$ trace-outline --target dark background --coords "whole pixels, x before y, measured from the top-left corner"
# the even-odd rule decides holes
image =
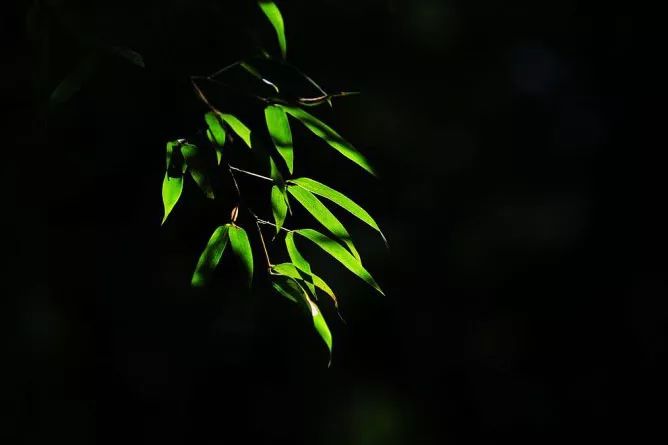
[[[208,73],[255,52],[259,43],[275,53],[274,34],[252,1],[93,1],[25,1],[3,19],[12,35],[2,77],[9,133],[17,136],[4,167],[6,255],[4,294],[11,297],[3,397],[9,408],[2,417],[2,443],[182,443],[399,444],[600,441],[616,438],[643,444],[666,420],[658,364],[665,349],[663,300],[665,296],[662,167],[649,154],[662,149],[641,127],[640,92],[653,88],[633,43],[639,24],[628,5],[598,7],[576,1],[280,1],[286,22],[289,59],[329,90],[360,90],[363,95],[337,100],[333,111],[323,107],[314,111],[366,153],[381,175],[376,181],[295,126],[297,174],[322,179],[366,206],[388,235],[390,251],[363,225],[344,216],[368,268],[388,294],[383,298],[327,259],[314,255],[313,264],[339,294],[347,326],[326,309],[335,344],[333,366],[328,369],[326,350],[298,309],[269,290],[257,250],[254,291],[243,290],[229,257],[211,289],[195,292],[188,284],[196,259],[215,225],[225,222],[231,205],[208,202],[190,181],[167,225],[160,227],[165,141],[197,132],[205,110],[188,85],[188,75]],[[47,97],[83,56],[93,52],[101,61],[78,93],[64,104],[49,106]],[[106,44],[130,47],[143,55],[144,70],[99,49]],[[251,179],[241,184],[256,192]]]

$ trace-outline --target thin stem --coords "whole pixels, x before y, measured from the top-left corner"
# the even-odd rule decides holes
[[[254,219],[263,248],[268,269],[269,267],[269,270],[272,266],[265,240],[259,223],[260,219],[250,207],[247,204],[245,207]],[[239,169],[234,168],[228,163],[226,162],[230,174],[233,180],[234,185],[238,195],[240,202],[243,202],[243,198],[238,182],[234,173],[234,171]]]
[[[265,220],[259,219],[257,219],[256,222],[260,224],[272,226],[278,229],[279,227],[275,224]],[[284,227],[280,227],[280,229],[286,232],[292,232],[292,230],[290,230]]]
[[[230,165],[228,165],[230,169],[244,174],[262,179],[267,181],[274,182],[271,178],[264,176],[251,172],[244,170],[238,168]]]

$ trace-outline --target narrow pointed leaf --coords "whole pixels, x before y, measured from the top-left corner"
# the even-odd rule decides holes
[[[212,142],[216,145],[221,147],[224,146],[226,139],[226,133],[221,121],[219,117],[216,113],[212,112],[207,112],[205,115],[205,120],[208,126],[208,130],[213,138]]]
[[[271,190],[271,199],[272,211],[276,225],[277,234],[281,230],[287,214],[287,207],[286,198],[284,194],[278,186],[274,185]]]
[[[210,142],[214,147],[216,152],[216,155],[217,165],[220,165],[222,160],[222,147],[218,145],[210,129],[207,129],[206,133],[207,137]]]
[[[292,301],[302,305],[309,313],[313,320],[314,327],[328,348],[329,356],[329,365],[331,365],[332,353],[332,336],[324,317],[316,304],[309,298],[307,293],[304,289],[295,279],[281,274],[274,277],[272,284],[275,290]]]
[[[248,286],[251,286],[253,274],[253,258],[252,251],[248,236],[246,232],[243,228],[233,225],[229,228],[229,235],[231,246],[233,251],[242,263],[248,274]]]
[[[274,271],[281,274],[295,279],[304,281],[308,286],[308,281],[304,280],[302,273],[304,273],[313,280],[315,286],[329,296],[333,301],[336,306],[338,306],[338,302],[334,293],[327,283],[321,278],[313,273],[298,269],[294,263],[281,263],[273,267]]]
[[[315,194],[325,198],[333,202],[346,210],[356,217],[376,230],[381,235],[387,246],[387,240],[376,222],[369,214],[369,213],[356,203],[346,196],[339,192],[319,182],[309,178],[297,178],[289,181]]]
[[[341,223],[317,197],[307,190],[302,187],[288,187],[288,192],[317,220],[334,235],[343,241],[358,262],[361,262],[360,256],[353,243],[349,234],[345,228]]]
[[[283,105],[279,105],[289,114],[303,123],[309,130],[322,139],[329,145],[338,151],[344,156],[352,161],[373,175],[376,174],[365,157],[351,144],[344,139],[330,127],[312,115],[301,108]]]
[[[228,242],[229,224],[216,228],[199,259],[191,281],[192,287],[204,287],[210,279],[212,273],[219,263]]]
[[[307,274],[307,276],[312,275],[311,268],[309,263],[301,254],[297,248],[294,239],[294,232],[290,232],[286,235],[285,240],[286,248],[291,261],[298,269]],[[315,291],[315,287],[313,282],[313,278],[309,278],[307,285],[311,291],[314,296],[316,295]]]
[[[276,291],[282,295],[295,303],[299,303],[303,301],[302,291],[295,280],[289,277],[281,275],[279,275],[272,278],[272,286]]]
[[[348,252],[345,248],[335,241],[313,229],[302,229],[294,232],[314,243],[323,250],[329,254],[356,275],[376,290],[382,295],[384,295],[382,290],[373,278],[357,259]]]
[[[332,336],[325,319],[318,307],[314,302],[309,299],[308,302],[310,306],[311,311],[311,315],[313,319],[314,326],[316,330],[319,334],[327,346],[329,353],[329,366],[331,366],[332,354]]]
[[[193,178],[197,184],[209,199],[215,199],[213,188],[209,176],[212,166],[207,162],[206,156],[197,146],[190,144],[185,144],[181,146],[181,152],[183,155]]]
[[[170,177],[166,172],[163,180],[162,191],[162,195],[164,210],[164,214],[161,225],[165,223],[166,220],[178,201],[182,193],[183,187],[183,177]]]
[[[247,62],[241,62],[239,65],[252,75],[258,79],[262,82],[270,86],[274,89],[277,94],[280,93],[279,88],[272,82],[266,78],[262,76],[262,74],[252,65]]]
[[[287,45],[286,41],[283,17],[277,5],[272,1],[259,1],[258,4],[274,28],[276,33],[283,60],[285,59],[287,54]]]
[[[245,143],[249,148],[252,148],[251,141],[251,130],[243,123],[237,118],[233,115],[224,113],[220,116],[230,127]]]
[[[143,57],[141,54],[129,48],[117,46],[113,46],[108,49],[113,53],[144,69],[145,65]]]
[[[265,108],[265,115],[268,131],[277,150],[287,165],[290,174],[293,174],[293,142],[289,122],[286,113],[281,107],[275,105],[271,105]]]

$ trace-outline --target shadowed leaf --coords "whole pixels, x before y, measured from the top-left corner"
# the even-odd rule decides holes
[[[208,161],[207,156],[203,153],[201,149],[194,145],[190,144],[185,144],[181,146],[181,151],[193,178],[199,187],[205,194],[207,198],[214,199],[214,193],[209,176],[212,167]]]
[[[83,84],[87,81],[94,71],[98,64],[99,58],[94,54],[89,54],[80,60],[73,70],[67,75],[53,91],[50,96],[50,103],[53,105],[57,105],[66,102],[82,88]]]
[[[162,195],[164,210],[164,214],[161,225],[165,223],[166,220],[178,201],[182,193],[183,187],[183,177],[170,177],[166,172],[163,180],[162,191]]]
[[[251,141],[251,133],[250,129],[237,118],[233,115],[224,113],[220,116],[230,127],[245,143],[249,148],[252,148]]]

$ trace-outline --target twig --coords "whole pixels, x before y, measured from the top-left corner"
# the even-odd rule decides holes
[[[237,168],[228,164],[229,168],[232,170],[262,179],[267,181],[274,182],[271,178],[264,176],[251,172]]]
[[[280,228],[277,225],[268,221],[260,219],[257,219],[256,222],[260,224],[272,226],[276,228]],[[281,230],[288,232],[292,232],[292,230],[290,230],[284,227],[280,227]]]

